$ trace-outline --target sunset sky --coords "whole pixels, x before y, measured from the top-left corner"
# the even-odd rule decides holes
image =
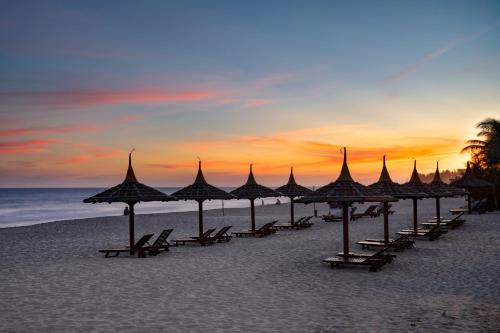
[[[433,172],[437,160],[442,169],[463,168],[468,156],[458,154],[467,139],[475,137],[475,124],[486,117],[500,118],[500,1],[489,1],[318,1],[2,1],[0,8],[0,187],[112,186],[124,178],[128,152],[134,147],[134,167],[139,180],[153,186],[183,186],[193,181],[198,157],[202,158],[207,180],[215,185],[230,186],[243,184],[251,162],[258,182],[272,186],[286,183],[290,166],[294,166],[297,181],[305,185],[323,185],[337,178],[341,161],[340,146],[347,146],[352,176],[366,185],[378,178],[383,153],[387,155],[389,170],[395,181],[408,180],[415,157],[421,173]]]

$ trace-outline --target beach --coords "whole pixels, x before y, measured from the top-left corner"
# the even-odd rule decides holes
[[[1,264],[0,269],[0,332],[363,332],[441,332],[445,331],[496,332],[500,331],[500,211],[481,215],[466,215],[463,227],[448,232],[436,241],[418,240],[413,248],[397,254],[397,258],[378,272],[356,267],[332,269],[321,260],[342,250],[342,223],[325,223],[317,218],[311,228],[298,231],[281,231],[266,238],[233,238],[231,242],[207,246],[178,246],[157,256],[141,259],[123,254],[116,258],[104,258],[97,249],[126,245],[128,241],[128,217],[120,216],[62,221],[28,226],[0,229]],[[197,234],[197,212],[176,212],[163,214],[136,215],[136,239],[147,233],[159,234],[163,229],[174,228],[171,239]],[[249,208],[234,208],[225,210],[225,216],[221,216],[221,210],[205,211],[205,229],[233,225],[232,231],[248,229],[250,221]],[[382,217],[360,219],[350,224],[351,249],[360,249],[355,241],[383,236]],[[391,235],[412,223],[411,200],[394,203],[395,213],[389,217]],[[285,223],[289,220],[289,204],[256,206],[257,226],[276,218]],[[423,222],[434,216],[435,200],[421,200],[419,204],[419,221]],[[464,203],[463,198],[442,200],[442,215]],[[313,205],[296,204],[296,217],[313,214]],[[319,215],[327,213],[327,206],[321,203],[318,207]]]

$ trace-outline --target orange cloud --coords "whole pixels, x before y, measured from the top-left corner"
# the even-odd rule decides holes
[[[95,125],[77,125],[79,126],[56,127],[30,127],[13,129],[5,130],[0,130],[0,137],[7,137],[22,136],[42,134],[60,134],[82,132],[86,133],[89,132],[96,132],[102,129],[102,127]]]
[[[48,140],[30,140],[18,141],[4,142],[0,142],[0,154],[13,154],[33,152],[43,152],[47,150],[47,146],[58,142],[59,141],[50,139]]]

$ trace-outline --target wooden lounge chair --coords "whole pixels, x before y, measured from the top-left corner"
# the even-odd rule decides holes
[[[368,250],[374,247],[380,247],[388,249],[394,249],[394,251],[399,252],[409,248],[413,247],[415,242],[409,239],[408,235],[402,235],[396,239],[389,239],[389,242],[387,243],[382,239],[367,239],[356,243],[362,245],[362,248]]]
[[[232,227],[233,226],[224,226],[224,227],[220,229],[217,233],[212,236],[208,236],[208,238],[212,243],[217,242],[219,243],[224,242],[228,242],[231,240],[232,236],[227,233]]]
[[[351,214],[351,221],[354,221],[358,219],[366,216],[370,217],[375,211],[377,207],[377,205],[371,205],[364,211],[366,212],[355,214],[357,213]]]
[[[136,252],[139,258],[145,258],[146,256],[146,252],[144,247],[149,240],[153,237],[153,234],[148,234],[143,236],[135,243],[135,244],[132,250]],[[124,252],[130,252],[131,250],[130,248],[123,248],[119,249],[111,249],[99,250],[100,253],[105,253],[105,258],[111,257],[115,257]],[[115,255],[110,255],[110,254],[114,254]]]
[[[431,241],[438,239],[441,235],[445,233],[445,231],[436,226],[433,227],[429,229],[417,229],[417,233],[414,232],[414,229],[404,229],[396,233],[399,235],[409,236],[417,238],[427,238]]]
[[[322,216],[322,220],[325,222],[335,222],[342,221],[344,217],[335,215],[329,214],[328,215],[324,215]]]
[[[280,224],[276,224],[272,226],[272,229],[280,230],[283,229],[296,229],[296,225],[300,223],[305,219],[308,218],[305,216],[300,218],[296,221],[295,222],[294,224],[288,223]]]
[[[279,221],[277,220],[270,222],[263,225],[258,229],[253,231],[252,230],[248,230],[236,232],[231,233],[233,234],[237,237],[252,236],[264,237],[276,232],[276,229],[272,229],[272,227]]]
[[[377,217],[381,215],[383,215],[384,211],[384,206],[383,204],[379,204],[376,209],[376,211],[369,215],[372,217]],[[391,211],[392,205],[393,204],[388,204],[388,213],[389,215],[394,214],[394,212],[392,209]]]
[[[148,254],[153,256],[159,254],[161,250],[168,251],[169,251],[170,244],[167,240],[167,239],[171,233],[172,233],[173,229],[164,229],[158,237],[153,244],[145,246],[144,250],[148,251]]]
[[[295,229],[298,230],[311,227],[314,223],[309,221],[314,217],[312,216],[307,216],[299,222],[295,224]]]
[[[377,258],[371,257],[353,257],[349,256],[348,258],[341,257],[335,256],[337,257],[330,257],[323,260],[325,262],[330,264],[332,268],[346,265],[347,266],[355,265],[362,266],[369,266],[369,271],[374,272],[383,266],[386,262],[385,260]]]
[[[463,212],[450,219],[445,219],[440,221],[440,226],[444,228],[456,229],[457,228],[461,226],[465,221],[465,220],[460,218],[465,214]],[[437,220],[433,219],[427,222],[423,223],[421,223],[425,228],[429,228],[435,226],[437,226]]]
[[[198,243],[203,246],[212,244],[211,243],[210,236],[215,230],[215,228],[213,228],[205,231],[205,232],[201,237],[197,236],[181,239],[177,239],[172,241],[177,245],[185,245],[189,243]]]
[[[387,250],[390,248],[387,246],[383,248],[382,248],[375,252],[351,252],[349,253],[349,257],[370,258],[382,260],[383,262],[388,263],[392,262],[393,259],[396,258],[396,255],[387,253]],[[336,256],[343,258],[343,252],[339,252]]]

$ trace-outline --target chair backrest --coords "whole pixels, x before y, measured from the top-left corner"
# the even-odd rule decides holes
[[[353,207],[352,207],[350,211],[350,215],[354,214],[357,209],[357,207],[355,206]]]
[[[364,214],[366,215],[367,214],[371,214],[376,208],[377,210],[377,205],[372,205],[368,207]]]
[[[153,236],[153,234],[149,234],[142,236],[134,245],[134,249],[139,249],[143,247]]]
[[[306,220],[306,216],[304,216],[300,218],[296,221],[294,222],[297,223],[301,223],[305,218]]]
[[[312,219],[313,216],[308,216],[304,218],[300,223],[304,224],[306,223],[311,219]]]
[[[217,229],[213,228],[211,229],[209,229],[205,231],[206,232],[202,234],[201,238],[204,239],[209,237],[210,235],[211,234]]]
[[[217,239],[222,237],[226,234],[228,230],[232,228],[232,226],[225,226],[219,230],[214,236],[211,236],[215,239]]]
[[[155,241],[152,246],[155,247],[157,247],[162,246],[169,236],[172,233],[173,229],[166,229],[162,231],[160,235]]]
[[[272,226],[278,222],[278,220],[276,220],[265,224],[261,227],[260,227],[258,231],[264,231],[271,228]]]

